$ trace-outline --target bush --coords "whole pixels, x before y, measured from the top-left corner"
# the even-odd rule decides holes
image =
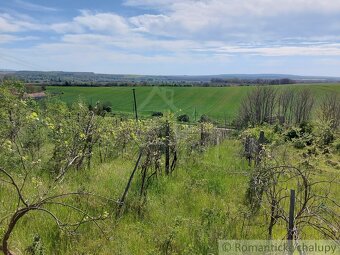
[[[306,147],[306,145],[302,140],[298,139],[299,140],[295,140],[293,146],[295,147],[293,148],[302,149]]]
[[[112,111],[112,109],[111,102],[107,102],[103,103],[97,102],[96,105],[89,104],[88,107],[89,111],[93,111],[96,115],[103,116],[105,116],[106,113],[111,113]]]
[[[290,141],[294,139],[299,138],[299,131],[297,129],[293,128],[289,130],[288,130],[285,135],[286,140],[289,140]]]
[[[163,113],[161,112],[154,112],[150,115],[153,117],[163,117]]]
[[[305,139],[306,145],[309,146],[313,145],[314,139],[313,137],[307,137],[309,138]]]
[[[212,121],[207,115],[203,114],[200,118],[199,122],[204,123],[212,122]]]
[[[333,141],[334,143],[335,138],[333,132],[330,128],[326,128],[325,131],[324,129],[321,135],[321,141],[323,145],[328,145],[332,143]]]
[[[338,141],[335,145],[335,149],[339,154],[340,152],[340,141]]]
[[[252,137],[257,140],[259,139],[260,132],[263,131],[264,131],[265,141],[265,143],[279,143],[283,142],[282,136],[279,134],[274,132],[272,126],[268,125],[261,125],[263,126],[258,126],[253,128],[249,128],[244,131],[242,135],[244,137],[248,136]]]
[[[103,102],[102,109],[102,110],[109,113],[112,112],[112,106],[111,102],[105,102],[104,104]]]
[[[314,146],[310,148],[308,148],[307,152],[309,156],[313,155],[317,156],[318,154],[317,148],[318,147]]]
[[[283,128],[282,125],[281,125],[277,123],[276,123],[273,128],[274,133],[282,134],[281,133],[283,132]]]
[[[299,126],[301,130],[300,131],[301,134],[311,134],[313,130],[313,127],[311,123],[305,121],[303,122],[299,125]]]
[[[178,121],[183,122],[189,122],[189,116],[186,114],[184,114],[177,117],[177,119]]]

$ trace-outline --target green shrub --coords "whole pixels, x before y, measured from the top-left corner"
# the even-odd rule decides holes
[[[335,137],[333,131],[329,128],[325,128],[321,134],[321,139],[322,145],[328,145],[332,143],[333,141],[334,143]]]
[[[314,137],[310,134],[306,135],[304,135],[303,138],[304,141],[307,146],[311,146],[314,142]]]
[[[313,127],[311,123],[307,122],[303,121],[305,122],[302,122],[299,126],[301,135],[302,134],[311,134],[313,130]]]
[[[279,133],[280,135],[283,131],[283,129],[282,125],[281,125],[278,123],[274,125],[273,129],[274,133]]]
[[[266,143],[272,143],[274,142],[281,143],[282,139],[282,138],[281,134],[277,133],[274,131],[272,126],[268,125],[262,125],[256,127],[247,129],[243,132],[242,137],[250,136],[256,139],[257,140],[259,139],[260,133],[262,130],[264,132],[265,140]]]
[[[27,253],[31,255],[43,255],[45,254],[44,249],[44,247],[41,239],[39,235],[36,235],[33,240],[32,246],[31,244],[26,250]]]
[[[338,153],[340,153],[340,141],[335,144],[335,148]]]
[[[295,140],[293,144],[294,148],[301,149],[305,148],[306,146],[305,142],[303,140],[299,139]]]
[[[299,138],[299,130],[296,129],[296,128],[292,128],[286,132],[285,135],[286,140],[292,141],[294,139]]]
[[[199,122],[203,123],[212,122],[212,121],[207,115],[203,114],[200,118]]]
[[[178,121],[183,122],[189,122],[190,119],[188,115],[186,114],[184,114],[177,117],[177,119]]]
[[[161,112],[154,112],[150,115],[153,117],[163,117],[163,113]]]

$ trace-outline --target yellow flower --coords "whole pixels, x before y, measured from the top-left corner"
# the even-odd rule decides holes
[[[104,211],[103,216],[103,218],[107,218],[109,215],[110,214],[106,211]]]
[[[35,120],[39,120],[38,115],[36,112],[32,112],[28,117],[28,119]]]
[[[10,140],[6,140],[3,145],[4,148],[11,152],[13,151],[12,148],[12,142]]]

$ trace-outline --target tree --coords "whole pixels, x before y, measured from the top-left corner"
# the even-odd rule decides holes
[[[331,127],[336,130],[340,125],[340,96],[337,94],[330,93],[326,95],[325,95],[321,103],[320,108],[319,114],[320,120],[324,123],[331,123]]]
[[[295,94],[293,89],[289,88],[287,89],[283,89],[279,94],[277,100],[278,100],[277,105],[277,110],[279,118],[281,118],[282,121],[280,122],[285,123],[292,123],[292,116],[294,99],[295,97],[294,96]]]
[[[302,238],[305,229],[313,228],[327,238],[337,241],[340,237],[338,231],[340,224],[336,219],[340,216],[338,212],[339,205],[336,201],[331,192],[333,185],[339,185],[338,179],[327,180],[320,178],[315,181],[315,170],[309,167],[286,165],[273,164],[266,157],[255,170],[250,180],[246,196],[252,214],[258,214],[262,209],[266,216],[269,220],[268,225],[268,238],[273,239],[273,229],[280,221],[288,225],[289,219],[289,214],[285,207],[289,202],[290,189],[296,190],[296,203],[294,219],[294,239],[298,240]]]
[[[92,153],[91,148],[96,140],[95,123],[93,113],[88,111],[84,104],[78,104],[77,111],[70,113],[64,104],[53,103],[46,106],[47,112],[42,112],[36,104],[28,99],[23,99],[23,87],[20,83],[9,81],[0,86],[0,117],[1,122],[0,129],[0,182],[4,188],[7,184],[10,199],[5,201],[16,208],[1,220],[1,225],[6,226],[0,249],[7,255],[11,255],[9,240],[19,220],[31,212],[41,212],[50,216],[60,228],[66,228],[68,232],[73,232],[81,225],[87,222],[96,222],[105,218],[102,213],[98,216],[92,216],[75,203],[71,197],[84,198],[99,198],[99,196],[83,191],[58,191],[59,186],[71,166],[81,167],[85,158],[89,161],[89,157]],[[45,166],[41,164],[40,151],[44,141],[45,133],[49,133],[51,139],[50,144],[54,146],[52,160],[53,170],[58,169],[57,174],[52,179],[40,177],[40,173],[45,170]],[[73,223],[59,218],[51,208],[63,207],[77,213],[79,217]],[[68,141],[72,141],[71,145],[67,146]],[[34,190],[35,192],[28,192]]]
[[[57,193],[53,192],[57,184],[57,179],[44,191],[40,192],[35,196],[26,197],[23,190],[26,185],[27,187],[27,177],[20,183],[6,170],[0,167],[0,178],[0,182],[10,185],[15,191],[17,199],[17,205],[15,211],[1,220],[1,224],[8,220],[3,238],[1,243],[0,250],[6,255],[13,255],[9,247],[9,240],[19,220],[31,212],[41,212],[50,216],[54,220],[58,227],[66,230],[70,233],[74,233],[78,229],[80,225],[90,222],[94,222],[97,227],[101,228],[97,221],[106,219],[108,215],[106,212],[98,216],[94,216],[81,208],[72,204],[62,201],[65,199],[72,197],[98,197],[90,193],[79,191],[75,192]],[[80,217],[74,222],[65,222],[58,217],[58,215],[48,208],[52,206],[65,207],[72,211],[77,213]],[[42,183],[36,182],[36,188],[37,190]]]
[[[297,91],[295,97],[293,109],[294,122],[297,124],[304,123],[302,122],[307,122],[310,118],[314,104],[315,100],[311,90],[308,88],[304,88],[304,89]]]
[[[248,93],[241,103],[241,106],[239,110],[238,118],[238,122],[240,126],[244,127],[248,125],[255,125],[262,124],[265,122],[270,122],[273,116],[274,111],[276,104],[277,91],[271,87],[257,86],[255,89]]]

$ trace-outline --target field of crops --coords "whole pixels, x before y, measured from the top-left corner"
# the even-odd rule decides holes
[[[188,114],[193,121],[195,117],[195,107],[197,118],[203,114],[205,114],[217,120],[222,120],[226,117],[228,121],[233,118],[239,107],[241,100],[253,87],[243,86],[245,87],[174,87],[140,87],[136,88],[138,111],[141,115],[148,116],[153,112],[158,111],[163,112],[169,110],[179,114],[179,112]],[[113,112],[128,113],[133,113],[133,101],[132,88],[126,87],[112,87],[108,88],[102,87],[48,87],[48,92],[53,93],[63,93],[58,96],[66,102],[72,102],[80,98],[90,103],[94,104],[98,101],[104,103],[109,101],[112,105]],[[322,97],[327,92],[340,93],[340,84],[317,84],[309,85],[291,85],[300,88],[309,86],[318,98]],[[288,86],[274,86],[280,89],[284,88]]]

